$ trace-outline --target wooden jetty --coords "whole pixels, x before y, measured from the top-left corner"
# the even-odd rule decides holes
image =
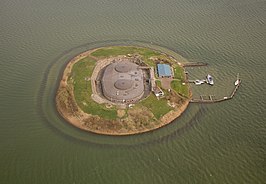
[[[197,67],[202,66],[206,66],[209,64],[202,62],[187,62],[189,63],[185,63],[184,62],[183,67]]]
[[[241,81],[237,76],[237,79],[235,83],[235,87],[230,95],[231,96],[226,96],[222,98],[218,99],[217,98],[216,100],[214,95],[209,95],[207,98],[207,95],[200,95],[200,98],[198,99],[191,99],[190,102],[195,103],[214,103],[221,102],[227,100],[229,100],[233,98],[237,91],[240,86],[241,82]]]

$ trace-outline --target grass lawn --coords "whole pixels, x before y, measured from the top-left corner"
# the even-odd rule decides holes
[[[171,88],[175,91],[183,96],[188,98],[189,96],[189,88],[187,84],[183,85],[181,81],[173,80],[171,83]]]
[[[174,65],[174,78],[177,79],[181,79],[179,80],[184,81],[185,79],[183,68],[182,68],[178,65]]]
[[[165,99],[160,99],[158,100],[154,94],[151,94],[149,97],[144,100],[140,102],[140,105],[144,106],[151,110],[151,111],[154,115],[156,119],[158,119],[167,113],[171,110],[173,109],[167,104],[167,100]]]
[[[150,50],[152,49],[138,47],[120,46],[113,46],[115,47],[101,48],[97,50],[90,54],[93,56],[98,57],[106,57],[122,55],[138,53],[144,57],[144,59],[150,58],[152,56],[156,56],[160,55],[160,53],[156,51]]]
[[[90,77],[94,68],[96,61],[87,57],[78,62],[73,66],[72,71],[72,77],[74,89],[74,93],[75,99],[79,107],[85,112],[94,115],[98,115],[106,119],[116,119],[116,110],[115,108],[111,109],[107,109],[104,105],[99,104],[95,102],[91,99],[92,90],[91,89],[91,81],[85,81],[85,77]]]
[[[153,67],[154,67],[155,70],[156,68],[156,64],[153,60],[146,58],[144,58],[144,61],[148,66]]]
[[[77,74],[77,77],[84,77],[83,79],[83,81],[85,77],[90,77],[92,73],[96,63],[96,61],[88,57],[86,57],[82,59],[75,64],[72,69],[72,74],[71,72],[72,77],[75,77]],[[78,75],[81,74],[83,75]]]
[[[161,81],[160,80],[156,80],[155,82],[158,87],[161,88],[162,88]]]

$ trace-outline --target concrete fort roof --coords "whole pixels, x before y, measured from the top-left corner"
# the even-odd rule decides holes
[[[130,89],[133,85],[133,81],[132,80],[124,79],[118,79],[114,84],[115,88],[116,88],[120,90],[125,90]]]
[[[115,70],[120,73],[125,73],[129,72],[132,68],[131,64],[130,64],[127,62],[120,62],[122,63],[118,63],[115,67]]]
[[[103,93],[106,98],[112,101],[123,102],[131,102],[139,100],[142,96],[144,92],[143,73],[142,71],[137,64],[133,63],[126,59],[125,59],[121,61],[117,61],[110,64],[105,68],[101,81]]]

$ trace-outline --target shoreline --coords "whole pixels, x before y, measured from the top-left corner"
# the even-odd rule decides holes
[[[73,89],[68,84],[68,80],[70,76],[73,67],[75,63],[76,63],[82,59],[88,57],[95,59],[94,56],[89,55],[100,48],[89,50],[79,54],[70,60],[65,67],[63,74],[58,86],[56,94],[55,99],[56,108],[59,114],[69,123],[77,128],[93,133],[104,135],[111,135],[118,136],[131,135],[143,133],[155,130],[167,125],[171,123],[176,119],[181,116],[186,109],[189,104],[190,98],[187,99],[183,99],[182,104],[179,104],[175,109],[171,110],[158,119],[152,128],[142,128],[140,131],[139,129],[123,130],[115,131],[111,129],[99,130],[98,131],[97,127],[93,129],[86,126],[88,123],[92,123],[100,121],[104,121],[98,115],[94,115],[86,113],[77,105],[74,94]],[[106,120],[106,122],[121,124],[121,119],[117,118],[116,120]],[[64,97],[65,104],[62,104],[62,99]],[[66,103],[70,107],[64,107]],[[102,60],[100,59],[95,61],[97,62]],[[189,89],[191,94],[190,87]]]

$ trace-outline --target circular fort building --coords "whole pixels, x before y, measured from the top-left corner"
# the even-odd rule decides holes
[[[101,80],[103,95],[109,100],[116,103],[134,103],[141,99],[144,93],[143,71],[138,67],[140,66],[127,60],[122,60],[124,61],[120,61],[114,62],[108,65],[105,69]]]

